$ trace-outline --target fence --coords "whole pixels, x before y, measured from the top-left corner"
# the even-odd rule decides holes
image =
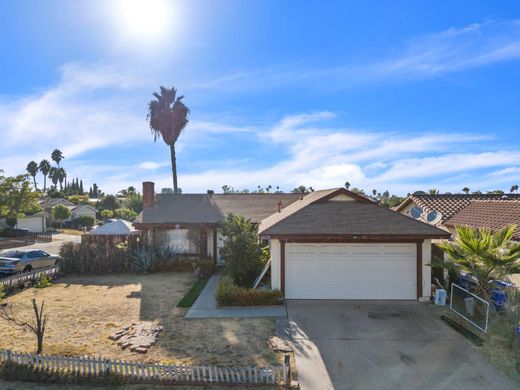
[[[0,240],[0,250],[4,249],[13,248],[35,244],[35,243],[52,242],[52,234],[48,233],[27,233],[24,235],[12,236],[8,236],[8,238]]]
[[[8,350],[0,350],[0,361],[10,361],[22,365],[31,366],[35,368],[52,372],[58,372],[90,377],[95,376],[116,375],[124,377],[130,382],[141,383],[148,383],[171,384],[175,383],[188,384],[266,384],[280,385],[288,383],[288,366],[262,368],[254,367],[228,368],[213,366],[198,366],[151,364],[92,357],[44,355],[17,352]]]
[[[59,265],[45,268],[40,268],[27,272],[23,273],[19,273],[0,279],[0,285],[3,285],[7,287],[15,287],[19,285],[23,284],[27,282],[34,282],[39,280],[41,276],[45,274],[49,276],[56,274],[59,270]]]

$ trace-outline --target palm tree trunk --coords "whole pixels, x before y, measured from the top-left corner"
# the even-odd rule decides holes
[[[171,160],[172,167],[173,183],[173,187],[174,193],[178,193],[177,180],[177,171],[176,162],[175,145],[173,142],[170,146]]]
[[[46,179],[47,175],[44,175],[44,193],[46,190]]]
[[[37,191],[38,190],[36,181],[35,176],[33,176],[33,180],[35,189]]]

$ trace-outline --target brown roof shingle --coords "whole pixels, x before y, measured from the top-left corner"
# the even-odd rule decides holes
[[[391,210],[378,205],[368,200],[358,199],[351,201],[322,201],[322,199],[334,194],[334,192],[352,194],[343,189],[317,191],[306,196],[280,212],[267,218],[260,223],[259,234],[271,235],[365,235],[397,237],[412,236],[420,236],[426,238],[434,238],[449,237],[449,233],[428,224],[410,218]]]
[[[493,231],[497,231],[508,225],[512,224],[517,225],[513,238],[520,241],[520,199],[518,200],[478,200],[474,201],[466,207],[454,215],[444,223],[448,226],[470,226],[476,228],[487,228]]]

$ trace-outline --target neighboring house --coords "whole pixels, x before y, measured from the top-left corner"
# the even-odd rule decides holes
[[[46,198],[39,202],[42,209],[48,213],[52,216],[52,208],[53,208],[59,205],[65,206],[71,210],[71,219],[75,219],[79,217],[86,216],[94,217],[94,221],[96,218],[97,210],[93,207],[89,205],[76,205],[66,199],[62,198]]]
[[[438,195],[411,195],[396,208],[396,212],[412,217],[412,209],[418,207],[426,214],[432,211],[440,212],[442,217],[436,224],[436,226],[456,235],[455,227],[467,225],[477,228],[488,228],[494,231],[498,230],[507,225],[514,224],[520,226],[520,219],[519,215],[520,205],[520,194],[508,194],[504,195],[488,194],[442,194]],[[520,230],[517,229],[515,234],[516,239],[520,239]]]
[[[75,205],[71,206],[68,206],[71,211],[71,219],[74,219],[85,216],[92,217],[95,221],[96,219],[97,210],[93,207],[89,205]]]
[[[17,218],[17,222],[16,227],[18,229],[27,229],[29,232],[42,233],[46,231],[48,214],[43,211],[30,215],[27,215],[22,218]]]
[[[259,237],[269,242],[271,254],[271,286],[275,289],[280,289],[287,299],[416,299],[431,296],[430,269],[425,263],[424,253],[429,254],[432,239],[449,238],[450,234],[433,226],[406,217],[374,203],[365,197],[341,188],[313,192],[307,195],[293,194],[224,195],[186,194],[154,195],[153,183],[147,181],[143,186],[144,208],[134,226],[147,232],[148,237],[162,243],[177,244],[187,250],[194,249],[198,241],[190,238],[190,229],[205,230],[206,234],[198,235],[204,252],[217,260],[217,248],[218,226],[229,212],[241,214],[259,224]]]

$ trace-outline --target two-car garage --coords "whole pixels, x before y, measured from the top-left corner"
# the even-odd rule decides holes
[[[343,189],[314,191],[262,221],[259,227],[260,238],[269,239],[271,254],[271,288],[281,290],[286,299],[372,299],[413,300],[431,296],[431,276],[428,264],[432,239],[450,238],[450,234],[431,225],[410,218],[378,205],[366,198]]]
[[[417,245],[412,243],[325,243],[321,244],[309,243],[287,243],[285,247],[285,298],[290,299],[416,299],[417,293]]]

